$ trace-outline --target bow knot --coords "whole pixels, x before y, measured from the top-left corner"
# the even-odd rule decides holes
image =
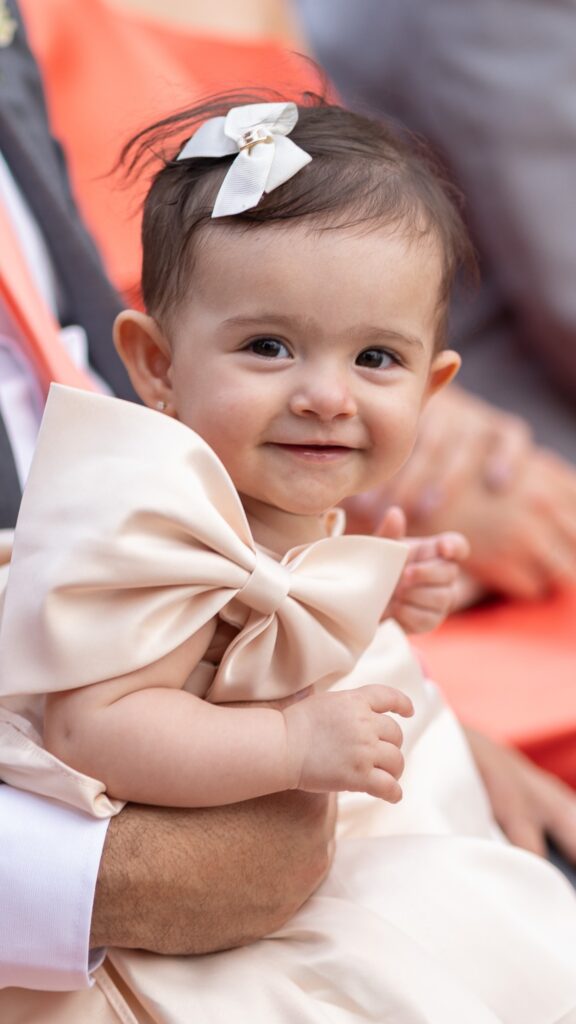
[[[213,218],[238,214],[255,207],[264,194],[273,190],[293,176],[313,158],[288,138],[298,119],[298,109],[294,103],[277,103],[252,104],[232,108],[226,116],[212,118],[201,125],[179,153],[178,160],[200,157],[219,157],[237,154],[220,188],[212,213]]]
[[[268,144],[273,143],[273,135],[263,126],[257,126],[246,131],[241,136],[239,142],[239,147],[240,151],[246,150],[250,150],[256,145],[261,142]]]
[[[277,562],[260,551],[255,551],[256,561],[255,566],[247,582],[237,595],[238,600],[250,609],[263,615],[267,616],[276,613],[290,591],[291,575],[285,565]]]

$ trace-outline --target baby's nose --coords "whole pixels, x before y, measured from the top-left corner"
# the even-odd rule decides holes
[[[357,405],[353,394],[347,382],[342,375],[324,373],[320,371],[314,372],[310,370],[292,396],[291,409],[296,415],[305,416],[313,416],[325,421],[341,417],[348,418],[357,415]]]

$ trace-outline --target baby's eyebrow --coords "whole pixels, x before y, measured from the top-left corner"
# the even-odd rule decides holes
[[[271,312],[262,311],[254,314],[233,316],[224,320],[221,326],[261,327],[264,322],[269,327],[273,325],[285,328],[296,328],[300,330],[313,330],[317,325],[314,318],[296,314],[292,316]],[[350,333],[357,338],[358,343],[364,345],[383,345],[398,342],[424,349],[424,343],[418,336],[388,328],[383,328],[370,324],[358,324]]]
[[[290,316],[273,312],[268,312],[264,311],[249,315],[243,316],[239,315],[228,318],[223,321],[223,326],[242,326],[258,324],[265,322],[268,324],[273,323],[283,326],[305,326],[313,323],[312,318],[303,317],[298,315]]]
[[[421,348],[425,347],[421,338],[415,335],[409,333],[386,328],[384,329],[369,325],[360,325],[357,329],[358,337],[362,339],[362,344],[384,344],[396,341]]]

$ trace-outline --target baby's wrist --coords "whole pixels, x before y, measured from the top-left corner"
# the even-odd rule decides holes
[[[297,702],[282,710],[284,725],[286,774],[287,778],[287,789],[296,789],[301,788],[306,746],[307,722],[307,716],[302,713],[301,707]]]

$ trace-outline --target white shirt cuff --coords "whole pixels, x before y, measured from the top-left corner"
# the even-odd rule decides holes
[[[27,792],[0,785],[0,888],[2,907],[0,918],[0,987],[13,986],[42,990],[65,991],[88,987],[91,983],[89,974],[102,959],[101,951],[89,951],[89,934],[96,881],[109,819],[97,819],[76,810]]]

